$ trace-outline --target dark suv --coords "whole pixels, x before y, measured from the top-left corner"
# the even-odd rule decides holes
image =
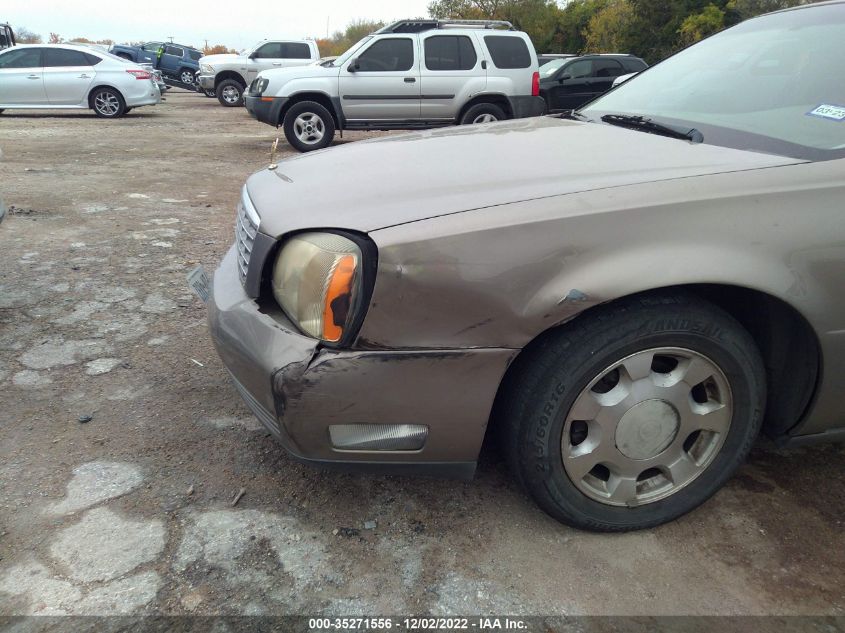
[[[157,42],[153,41],[139,46],[127,45],[113,45],[108,52],[119,57],[139,63],[149,63],[161,70],[162,74],[188,85],[193,85],[196,73],[199,69],[199,60],[203,53],[196,49],[178,44]],[[164,49],[160,62],[157,66],[157,51],[162,45]]]
[[[545,99],[548,112],[579,108],[611,89],[615,77],[645,70],[648,66],[646,62],[636,56],[619,54],[598,54],[555,59],[540,67],[540,94]]]

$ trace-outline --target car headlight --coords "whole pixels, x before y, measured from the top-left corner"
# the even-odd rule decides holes
[[[254,95],[262,95],[267,88],[269,84],[269,80],[267,78],[259,77],[254,80],[250,88],[250,93]]]
[[[201,64],[201,69],[203,73],[213,73],[214,71],[213,66],[211,65],[205,64]]]
[[[321,232],[310,232],[297,235],[286,241],[278,254],[273,268],[272,285],[274,297],[286,314],[304,333],[327,342],[339,342],[348,331],[362,300],[362,273],[363,269],[361,249],[355,242],[341,235]]]

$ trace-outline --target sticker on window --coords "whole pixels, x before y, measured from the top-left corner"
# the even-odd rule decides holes
[[[836,121],[845,121],[845,106],[822,104],[807,113],[807,116],[813,116]]]

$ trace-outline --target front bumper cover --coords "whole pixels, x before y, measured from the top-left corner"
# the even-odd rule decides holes
[[[300,334],[281,312],[262,308],[245,294],[236,271],[236,250],[230,249],[214,276],[212,296],[209,302],[209,323],[214,344],[245,402],[262,422],[297,459],[329,466],[467,478],[472,476],[498,386],[506,369],[518,351],[509,349],[428,350],[344,350],[322,348],[316,340]],[[371,424],[375,423],[423,424],[429,427],[428,441],[419,451],[341,451],[330,446],[329,427],[334,424]]]
[[[284,97],[263,97],[259,95],[251,95],[247,94],[244,99],[246,108],[251,116],[261,122],[277,127],[282,123],[281,118],[281,112],[288,99]]]
[[[204,90],[215,90],[215,75],[205,75],[201,74],[197,76],[197,84]]]

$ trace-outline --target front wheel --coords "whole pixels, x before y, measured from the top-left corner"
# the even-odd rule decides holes
[[[105,87],[96,89],[91,95],[90,102],[92,108],[97,116],[103,118],[118,118],[124,115],[126,111],[126,107],[125,102],[121,94],[115,89]]]
[[[180,72],[180,81],[185,84],[193,85],[195,76],[195,72],[185,69]]]
[[[284,117],[283,126],[286,138],[291,146],[301,152],[306,152],[324,148],[332,142],[335,131],[334,121],[330,112],[319,103],[305,101],[294,104],[287,112]]]
[[[242,106],[244,102],[243,99],[244,85],[237,81],[232,79],[227,79],[220,82],[216,88],[216,95],[220,104],[226,107],[233,107]]]
[[[489,103],[481,103],[473,106],[468,109],[459,122],[463,125],[472,124],[488,123],[505,120],[507,117],[505,113],[499,106]]]
[[[201,92],[203,92],[205,96],[209,98],[213,98],[216,97],[216,91],[211,89],[205,89]]]
[[[537,503],[556,519],[578,528],[600,531],[622,531],[652,527],[670,521],[694,509],[715,493],[744,461],[759,431],[765,402],[765,372],[760,353],[748,332],[726,312],[691,295],[639,297],[599,309],[540,339],[521,355],[503,394],[499,420],[509,465]]]

